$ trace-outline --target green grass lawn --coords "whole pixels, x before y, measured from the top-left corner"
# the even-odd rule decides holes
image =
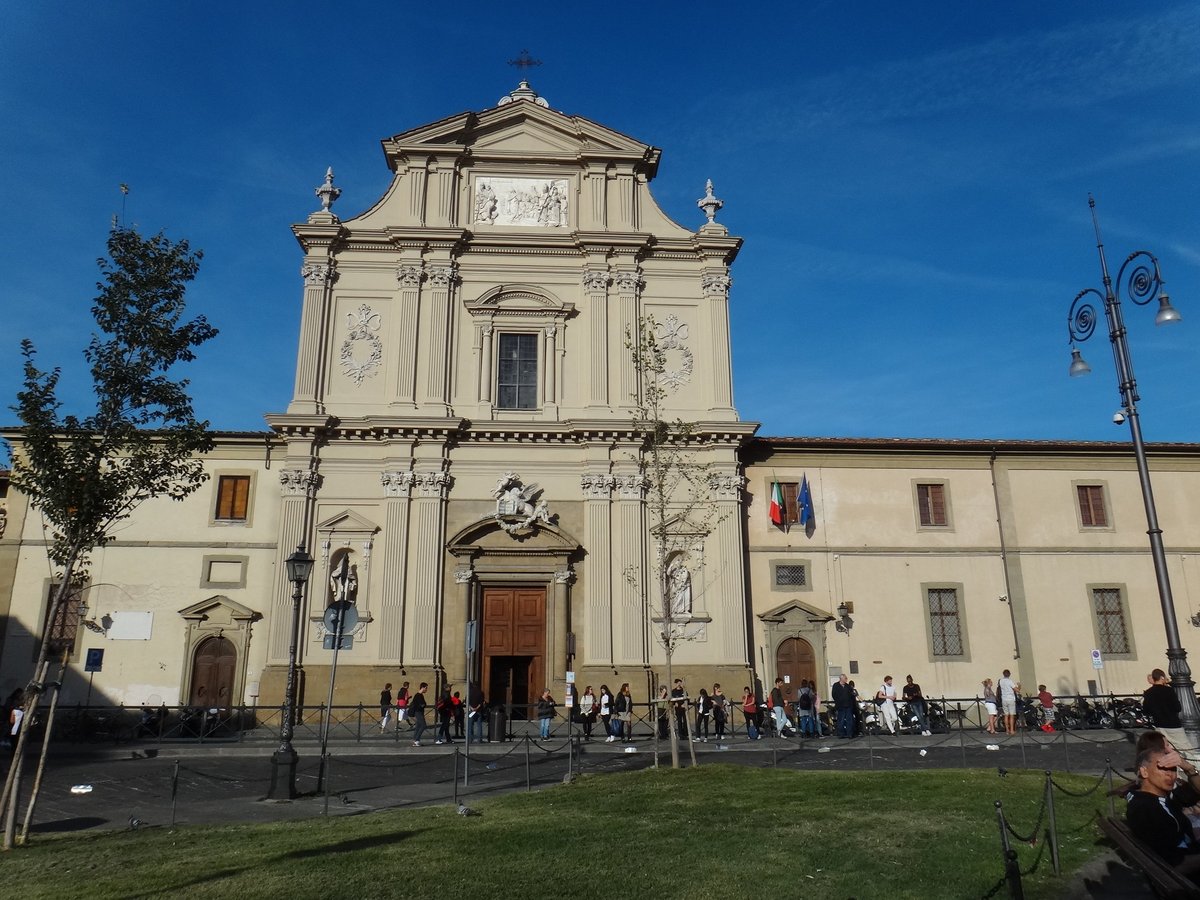
[[[3,858],[0,868],[8,897],[332,898],[417,897],[570,898],[817,897],[822,898],[981,897],[1003,874],[993,801],[1001,800],[1017,831],[1028,834],[1036,821],[1044,787],[1041,773],[952,770],[916,773],[800,772],[715,765],[680,771],[663,770],[585,777],[573,784],[533,793],[470,801],[481,816],[461,817],[450,806],[267,825],[197,827],[38,838]],[[1055,880],[1047,848],[1036,871],[1024,879],[1026,897],[1057,897],[1073,871],[1098,851],[1095,814],[1107,808],[1103,787],[1085,799],[1055,794],[1064,876]],[[1058,783],[1078,792],[1093,786],[1095,778],[1056,776]],[[1039,848],[1018,846],[1023,870],[1032,865]]]

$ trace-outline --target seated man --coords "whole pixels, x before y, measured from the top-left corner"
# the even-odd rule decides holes
[[[1200,797],[1190,784],[1177,785],[1177,769],[1190,768],[1174,749],[1148,749],[1139,754],[1135,766],[1140,785],[1128,797],[1126,820],[1133,834],[1182,874],[1200,884],[1200,849],[1190,823],[1182,809],[1196,803]]]

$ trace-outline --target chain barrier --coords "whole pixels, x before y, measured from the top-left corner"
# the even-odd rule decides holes
[[[1073,791],[1060,785],[1051,777],[1050,782],[1054,787],[1064,794],[1073,797],[1081,798],[1090,796],[1098,790],[1107,779],[1108,768],[1099,776],[1096,784],[1084,791],[1080,792]]]
[[[1011,825],[1006,817],[1004,817],[1004,826],[1008,833],[1016,840],[1021,843],[1034,844],[1041,829],[1042,822],[1046,812],[1046,801],[1044,795],[1039,808],[1037,820],[1032,830],[1029,835],[1023,835],[1018,833]]]

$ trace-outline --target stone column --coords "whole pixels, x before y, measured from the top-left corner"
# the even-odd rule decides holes
[[[410,500],[410,492],[414,477],[413,472],[401,470],[385,470],[380,473],[385,496],[384,569],[386,576],[383,581],[379,629],[379,656],[381,661],[390,661],[402,667],[405,659],[404,648]]]
[[[444,472],[414,472],[415,495],[412,501],[413,538],[412,543],[413,576],[411,602],[407,603],[406,629],[412,637],[405,644],[411,655],[410,663],[437,665],[441,663],[441,637],[443,626],[443,593],[445,505],[452,477]]]
[[[591,269],[584,273],[583,279],[588,308],[589,353],[590,357],[588,399],[588,406],[607,408],[609,404],[609,324],[607,287],[611,278],[606,270]]]
[[[581,475],[581,487],[585,502],[585,545],[588,551],[586,600],[585,608],[584,665],[608,665],[613,661],[612,628],[612,607],[610,505],[610,497],[615,478],[607,473]]]
[[[545,342],[544,362],[545,368],[543,382],[544,388],[543,407],[557,407],[557,324],[546,325],[544,330]]]
[[[302,308],[300,335],[293,400],[288,409],[289,413],[304,413],[315,414],[323,411],[325,339],[331,288],[335,275],[335,265],[332,259],[322,257],[306,260],[300,271],[305,283]]]
[[[710,331],[713,343],[711,350],[712,372],[707,381],[712,387],[709,411],[729,414],[733,412],[733,398],[728,300],[731,279],[725,270],[718,272],[706,271],[702,277],[702,290],[708,302],[710,321]]]
[[[425,275],[421,264],[404,263],[397,267],[396,275],[399,285],[399,294],[396,306],[396,365],[397,377],[393,402],[407,408],[416,408],[417,338],[420,301],[420,287]]]
[[[314,557],[314,547],[308,537],[308,528],[312,505],[320,480],[318,475],[309,468],[288,467],[279,471],[282,494],[278,535],[278,558],[273,596],[268,649],[269,663],[287,665],[291,634],[293,585],[287,580],[287,571],[283,561],[303,542]],[[301,635],[297,643],[298,662],[304,654],[303,623],[307,621],[307,611],[302,606],[300,620]],[[306,601],[314,595],[323,596],[323,586],[311,580],[305,591]]]
[[[620,662],[641,664],[645,662],[646,644],[646,597],[657,597],[656,585],[644,583],[643,573],[653,573],[653,568],[647,558],[644,499],[647,484],[646,476],[640,473],[616,475],[617,503],[616,545],[613,556],[613,579],[618,584],[617,595],[619,599],[614,617],[619,625],[620,642],[616,656]],[[639,573],[639,578],[635,584],[626,575],[630,572]]]
[[[494,379],[493,366],[493,345],[495,338],[495,329],[490,323],[481,328],[481,366],[479,374],[479,401],[481,408],[490,408],[492,400],[492,391]]]
[[[714,623],[708,634],[720,636],[719,652],[723,663],[739,665],[752,663],[747,660],[746,607],[744,570],[745,550],[743,544],[740,514],[742,506],[742,494],[746,481],[744,476],[732,473],[722,474],[714,473],[709,476],[709,486],[715,503],[718,522],[715,531],[707,540],[715,542],[715,551],[710,557],[720,561],[720,566],[710,587],[706,608]]]
[[[428,329],[422,334],[420,346],[426,369],[426,377],[421,406],[438,415],[448,415],[450,411],[448,391],[448,374],[451,357],[450,332],[450,317],[455,285],[457,284],[457,264],[452,260],[440,265],[431,266],[428,270]]]
[[[548,611],[547,627],[551,638],[551,671],[547,679],[548,683],[555,683],[560,677],[564,677],[567,670],[567,636],[570,620],[569,616],[570,584],[574,576],[573,570],[568,566],[555,572],[552,602]]]
[[[636,405],[639,394],[638,376],[629,353],[624,352],[625,335],[631,335],[635,341],[639,333],[640,305],[640,295],[644,282],[640,274],[635,270],[625,270],[614,273],[614,282],[617,288],[620,310],[618,324],[620,329],[616,345],[622,348],[620,357],[617,405],[626,409]]]
[[[448,680],[453,683],[469,685],[471,674],[466,667],[466,653],[465,632],[472,615],[474,583],[474,569],[469,565],[457,567],[454,573],[455,584],[459,586],[460,610],[454,617],[460,624],[465,639],[459,645],[464,651],[460,661],[455,660],[453,653],[450,654],[449,667],[455,667],[448,672]],[[479,649],[478,642],[473,657],[478,660]],[[482,630],[481,626],[477,625],[477,642]],[[459,675],[456,668],[460,663],[464,666]],[[466,700],[465,690],[462,699]]]

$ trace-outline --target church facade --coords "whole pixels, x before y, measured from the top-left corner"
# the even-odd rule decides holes
[[[302,605],[297,644],[305,704],[323,703],[332,658],[326,613],[337,600],[353,607],[355,621],[339,658],[335,703],[371,703],[383,682],[462,686],[477,679],[490,699],[526,704],[545,686],[561,697],[568,671],[580,686],[629,683],[642,701],[664,676],[663,630],[677,637],[672,666],[695,689],[720,681],[729,693],[783,676],[826,684],[844,670],[866,685],[912,672],[930,695],[975,696],[981,679],[1007,668],[1058,693],[1138,689],[1148,669],[1164,664],[1162,628],[1131,454],[1127,444],[760,438],[734,407],[730,346],[731,266],[742,243],[716,220],[721,204],[708,184],[692,231],[668,219],[650,193],[661,151],[586,119],[558,113],[524,83],[490,110],[454,116],[382,141],[391,185],[366,213],[342,221],[332,171],[318,192],[322,207],[293,229],[301,249],[300,336],[293,398],[262,433],[222,433],[206,461],[208,484],[182,504],[150,501],[93,560],[83,613],[45,622],[50,585],[39,522],[18,494],[8,494],[0,543],[0,614],[5,614],[0,690],[24,684],[41,630],[56,628],[81,660],[88,649],[106,650],[94,698],[129,704],[276,704],[282,697],[292,625],[292,591],[283,561],[301,544],[317,559]],[[1200,446],[1159,446],[1152,449],[1180,621],[1190,630],[1196,570]],[[657,502],[644,425],[647,396],[661,399],[663,418],[691,423],[685,457],[701,478]],[[649,373],[632,350],[645,334],[662,350],[663,366]],[[79,702],[86,683],[78,671],[66,683],[67,701]]]

